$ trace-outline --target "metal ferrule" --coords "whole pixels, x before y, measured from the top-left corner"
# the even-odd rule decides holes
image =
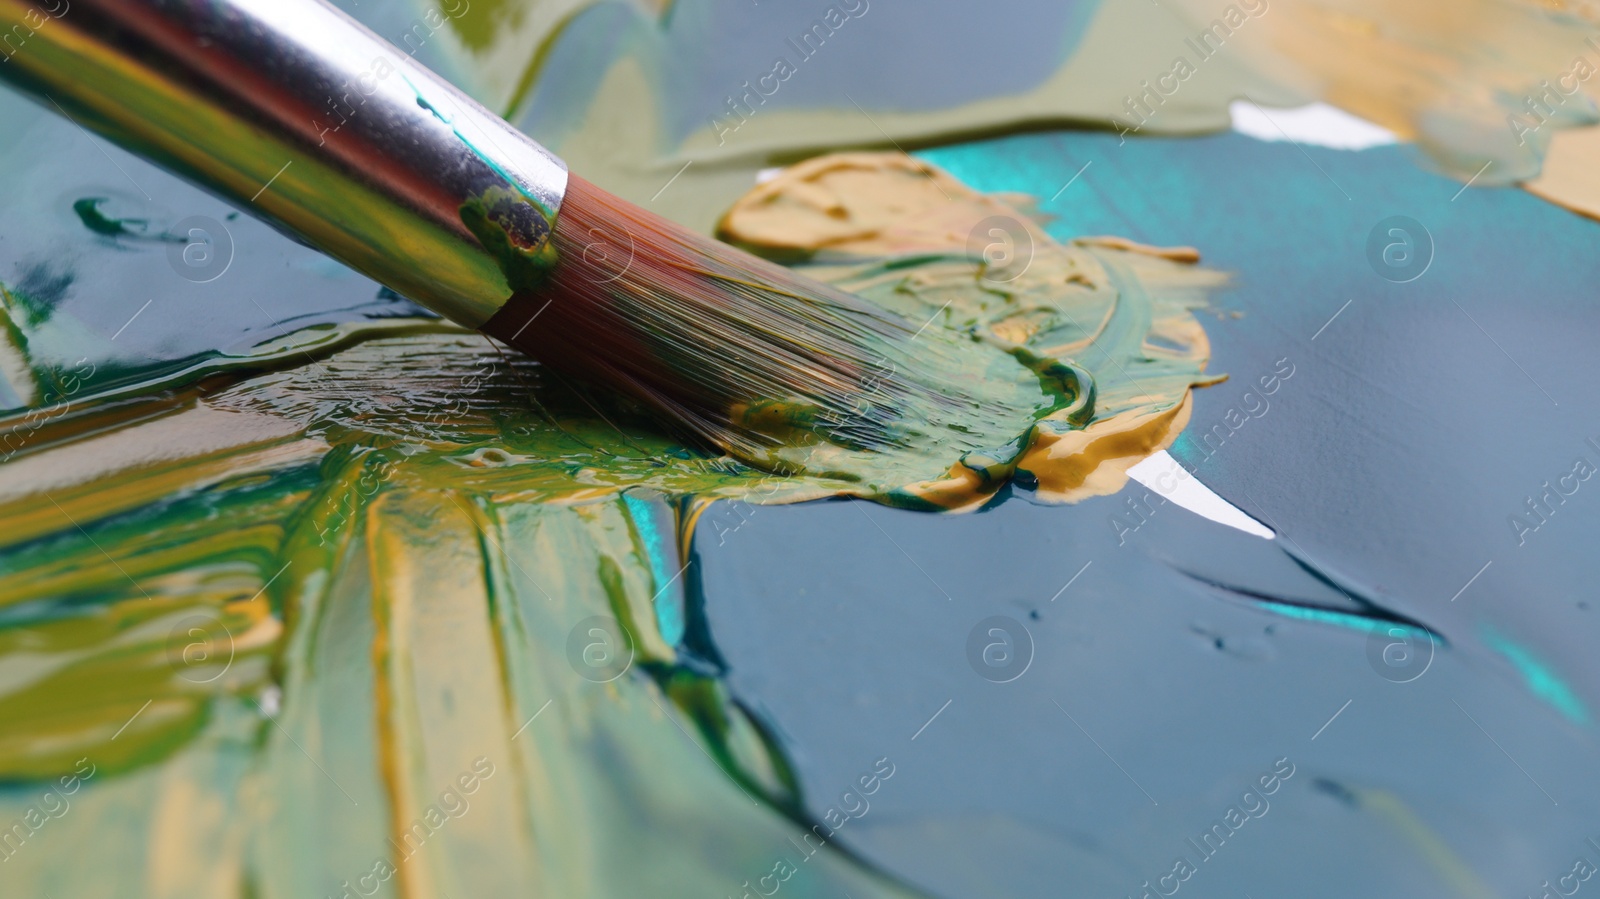
[[[514,291],[534,286],[555,259],[549,239],[568,179],[565,163],[442,79],[323,0],[0,0],[0,77],[34,95],[44,105],[203,186],[406,296],[460,323],[476,328],[494,314]]]

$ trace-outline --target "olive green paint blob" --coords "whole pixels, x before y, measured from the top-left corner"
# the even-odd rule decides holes
[[[550,242],[551,229],[546,213],[519,192],[508,187],[488,188],[459,209],[460,220],[496,261],[513,292],[537,290],[546,279],[549,271],[556,261],[556,253]]]

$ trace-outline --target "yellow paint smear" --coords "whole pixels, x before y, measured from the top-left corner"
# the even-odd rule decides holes
[[[1556,133],[1539,176],[1523,185],[1529,192],[1591,218],[1600,219],[1600,126]]]

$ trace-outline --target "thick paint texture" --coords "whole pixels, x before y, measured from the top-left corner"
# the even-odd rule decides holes
[[[784,424],[783,409],[749,408],[787,441],[762,461],[709,456],[664,439],[637,411],[585,392],[453,325],[403,318],[324,326],[117,390],[63,382],[44,398],[48,414],[20,413],[2,422],[16,452],[0,470],[0,615],[5,617],[0,778],[42,790],[88,760],[100,780],[88,804],[108,808],[162,804],[149,836],[158,860],[132,870],[152,891],[174,876],[215,896],[368,893],[410,896],[525,889],[588,895],[712,892],[772,869],[771,846],[814,825],[801,811],[800,787],[769,727],[726,694],[687,591],[682,537],[713,498],[761,504],[848,494],[919,509],[975,509],[1012,480],[1046,502],[1075,501],[1121,488],[1126,467],[1174,438],[1187,418],[1189,387],[1204,383],[1208,344],[1192,313],[1223,278],[1194,264],[1192,251],[1162,251],[1108,239],[1063,245],[1009,201],[983,196],[928,164],[894,154],[845,159],[863,206],[894,245],[832,246],[807,271],[925,324],[893,364],[927,390],[894,452],[869,452]],[[24,821],[10,855],[29,887],[80,895],[97,875],[54,864],[53,835]],[[833,846],[805,858],[805,888],[895,896],[897,890]],[[766,185],[748,202],[784,206],[829,189],[826,157]],[[942,230],[917,232],[884,209],[911,215],[930,183],[951,195]],[[70,827],[136,854],[114,816],[80,814]],[[607,861],[624,844],[643,854],[625,866]],[[204,838],[173,818],[211,821]]]
[[[904,401],[901,445],[869,452],[810,435],[828,431],[813,425],[758,461],[767,469],[833,472],[855,484],[848,492],[915,508],[964,509],[979,505],[1013,478],[1042,500],[1060,502],[1121,489],[1127,467],[1170,443],[1186,421],[1188,388],[1218,380],[1201,375],[1210,350],[1194,312],[1224,277],[1195,265],[1192,249],[1160,250],[1110,238],[1058,243],[1034,219],[1002,198],[982,196],[928,163],[892,153],[818,157],[786,171],[739,201],[720,223],[725,238],[781,257],[805,254],[814,260],[805,271],[921,325],[905,343],[886,346],[882,367],[919,389]],[[757,407],[746,414],[757,420],[776,411]]]
[[[4,850],[9,881],[23,891],[91,896],[105,882],[99,870],[61,864],[63,850],[87,840],[108,847],[124,895],[176,892],[209,896],[472,895],[487,889],[555,895],[713,892],[770,869],[772,846],[804,829],[780,812],[794,808],[796,785],[765,732],[657,626],[682,606],[682,567],[671,544],[670,508],[621,489],[748,494],[764,482],[758,472],[670,444],[643,423],[544,380],[537,365],[507,362],[480,337],[430,323],[355,325],[314,351],[276,362],[268,355],[198,380],[152,380],[140,394],[78,403],[33,434],[27,453],[0,467],[5,547],[0,565],[0,615],[5,617],[0,777],[15,785],[0,802],[0,821],[21,827]],[[831,849],[808,865],[808,876],[828,889],[894,896],[897,892]],[[81,764],[97,772],[62,821],[30,826],[26,809]],[[597,616],[622,623],[628,638],[596,649],[586,623]],[[625,667],[596,674],[584,653],[605,652]],[[633,846],[630,864],[615,864],[614,846]]]
[[[1506,520],[1591,446],[1594,226],[1525,197],[1420,175],[1406,149],[1340,154],[1226,137],[1187,141],[1044,134],[927,153],[973,190],[1038,196],[1057,242],[1100,232],[1205,247],[1210,263],[1239,274],[1212,304],[1244,315],[1207,323],[1216,357],[1238,380],[1192,395],[1193,435],[1172,448],[1210,484],[1285,535],[1279,543],[1210,531],[1148,494],[1088,497],[1069,507],[998,503],[983,515],[932,516],[850,502],[778,508],[659,500],[652,494],[791,499],[748,468],[676,447],[626,411],[543,380],[537,367],[505,361],[480,340],[414,317],[415,310],[145,166],[23,106],[5,135],[5,241],[0,563],[0,840],[7,894],[232,896],[741,895],[783,883],[783,896],[1139,894],[1283,752],[1300,771],[1185,889],[1198,895],[1518,895],[1571,868],[1574,843],[1592,828],[1595,672],[1589,488],[1549,506],[1522,543]],[[788,123],[721,166],[645,140],[646,161],[616,158],[656,122],[622,101],[653,81],[623,64],[608,82],[617,118],[558,140],[644,201],[693,161],[658,202],[708,227],[768,159],[798,152]],[[988,353],[1032,413],[1056,400],[984,335],[1047,348],[1073,329],[1033,293],[1007,288],[960,309],[957,351]],[[864,107],[803,120],[818,141],[929,135],[868,91],[914,93],[912,79],[862,78],[816,54],[782,88],[849,91]],[[101,195],[100,218],[164,231],[197,212],[235,229],[235,267],[214,283],[181,279],[157,244],[89,228],[72,204]],[[1060,244],[1053,271],[1090,277],[1068,310],[1127,310],[1132,291],[1107,297],[1112,262],[1134,268],[1144,291],[1201,270],[1127,249]],[[946,246],[904,296],[881,261],[811,257],[906,308],[932,312],[981,272]],[[1382,281],[1361,250],[1373,223],[1398,210],[1434,228],[1440,257],[1417,283]],[[1038,654],[1027,675],[1008,686],[981,679],[960,651],[974,623],[992,614],[1028,622]],[[1422,621],[1448,639],[1426,675],[1402,685],[1368,664],[1377,611]],[[1220,125],[1208,77],[1236,64],[1226,53],[1209,60],[1143,131]],[[1182,23],[1168,45],[1117,51],[1139,77],[1083,83],[1092,102],[1119,106],[1197,28]],[[458,33],[477,52],[549,12],[481,0]],[[393,22],[430,52],[451,36],[455,5]],[[884,758],[896,773],[840,828],[840,795]],[[625,44],[630,7],[572,18]],[[585,72],[597,57],[552,45],[540,72]],[[1159,5],[1116,5],[1133,34],[1158,34]],[[582,90],[537,96],[590,128]],[[1070,354],[1115,399],[1109,354]],[[1202,360],[1179,353],[1162,361],[1163,397]],[[877,4],[829,37],[827,53],[879,20]],[[596,615],[626,624],[633,652],[591,632]],[[1040,18],[999,15],[994,33],[1013,41]],[[765,106],[727,140],[755,139],[777,107]],[[677,25],[740,23],[677,5]],[[693,554],[664,537],[700,517]],[[587,662],[623,657],[632,665],[607,682]],[[716,106],[748,72],[711,75]],[[860,486],[821,476],[804,490],[849,491]],[[1001,120],[1048,118],[1020,100]],[[1118,330],[1093,341],[1117,349],[1137,339]],[[950,71],[949,55],[908,48]]]
[[[1007,501],[978,516],[931,516],[855,503],[701,505],[691,563],[667,539],[674,508],[622,485],[655,481],[669,493],[715,491],[751,474],[676,448],[623,411],[543,383],[536,366],[508,365],[478,338],[409,319],[310,328],[167,375],[123,369],[124,390],[81,406],[91,369],[61,365],[30,413],[16,412],[6,472],[78,447],[67,463],[8,474],[4,563],[8,783],[0,823],[27,825],[6,875],[50,895],[340,896],[344,883],[385,896],[463,894],[506,873],[549,893],[736,895],[785,861],[785,895],[1136,893],[1283,752],[1300,770],[1189,884],[1197,894],[1380,895],[1402,880],[1420,895],[1516,895],[1573,863],[1567,838],[1588,828],[1594,737],[1581,716],[1597,702],[1584,550],[1597,526],[1585,485],[1519,547],[1505,523],[1541,481],[1567,473],[1590,434],[1584,352],[1594,225],[1512,191],[1470,189],[1418,172],[1403,147],[1349,154],[1225,137],[1175,142],[1052,133],[927,153],[975,191],[1038,195],[1054,235],[1122,233],[1151,244],[1192,240],[1237,277],[1217,289],[1208,342],[1236,378],[1192,396],[1194,439],[1172,447],[1203,479],[1286,536],[1271,542],[1214,527],[1139,490],[1048,508]],[[1380,280],[1362,251],[1368,230],[1397,205],[1433,228],[1442,251],[1427,275],[1406,286]],[[977,677],[960,650],[975,622],[993,614],[1027,623],[1037,652],[1027,675],[1005,686]],[[1426,675],[1399,685],[1369,667],[1368,646],[1384,609],[1424,622],[1444,639]],[[628,672],[600,685],[578,675],[568,643],[597,614],[628,622],[636,649]],[[108,313],[57,319],[108,341],[140,304],[111,305],[88,265],[65,304],[101,299]],[[883,757],[897,768],[862,818],[828,828],[842,791]],[[153,276],[146,255],[93,243],[77,252]],[[212,303],[250,305],[255,278],[213,284]],[[1447,408],[1380,438],[1369,421],[1416,417],[1418,396]],[[1555,807],[1450,700],[1458,702],[1558,800]],[[279,240],[275,267],[310,285],[299,249]],[[112,346],[177,315],[152,305]],[[45,788],[78,777],[67,814]],[[70,705],[37,685],[47,676],[82,696]],[[91,844],[114,869],[72,863]],[[1295,557],[1340,575],[1332,585],[1307,574]],[[371,294],[321,296],[336,310]],[[520,493],[516,470],[545,472]],[[1470,319],[1487,325],[1527,376]]]

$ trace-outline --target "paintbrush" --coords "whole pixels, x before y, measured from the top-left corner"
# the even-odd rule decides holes
[[[444,21],[425,16],[403,39],[410,52],[386,42],[323,0],[0,0],[0,75],[47,107],[198,184],[420,304],[534,356],[549,370],[633,397],[686,438],[749,457],[780,439],[766,422],[826,428],[825,439],[867,448],[887,440],[901,386],[880,349],[911,334],[904,324],[844,293],[674,224],[568,173],[565,163],[412,58]],[[203,242],[215,237],[198,230],[168,239]]]

